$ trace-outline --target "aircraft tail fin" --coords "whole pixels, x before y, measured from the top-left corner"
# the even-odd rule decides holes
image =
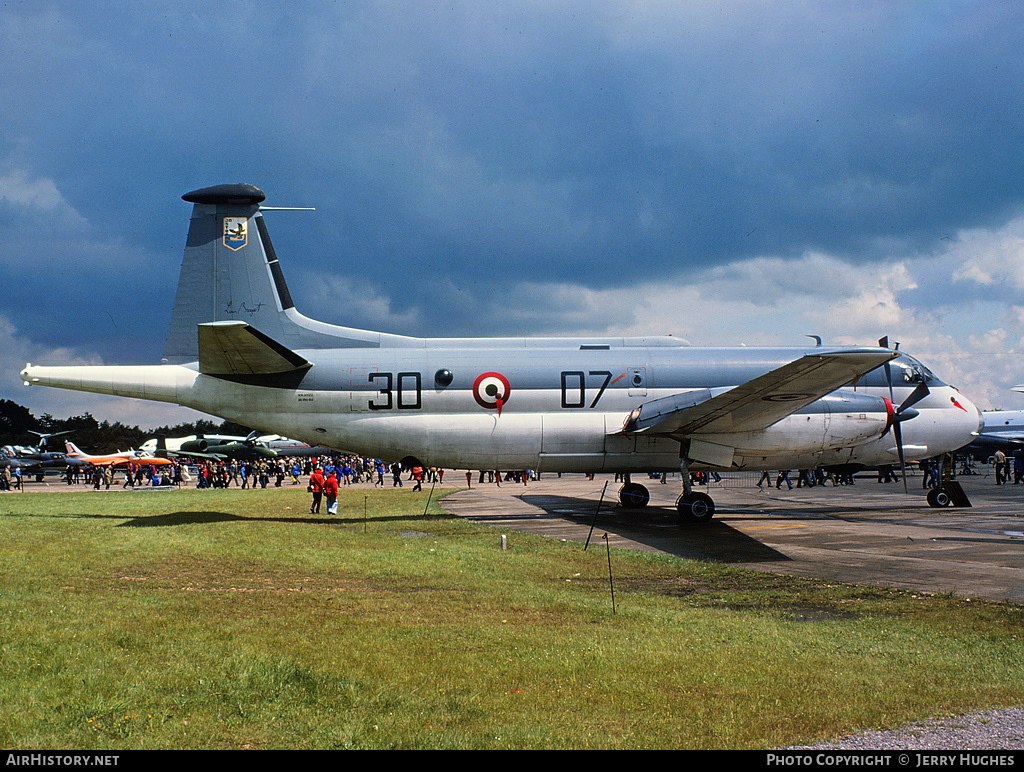
[[[165,352],[165,361],[176,364],[196,361],[200,354],[197,326],[209,322],[242,321],[291,350],[351,347],[379,347],[387,336],[380,333],[320,323],[302,316],[296,310],[279,264],[260,207],[266,196],[260,189],[248,184],[228,184],[197,190],[183,195],[182,199],[194,204]]]

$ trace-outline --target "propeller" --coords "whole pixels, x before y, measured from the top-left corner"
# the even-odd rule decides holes
[[[902,438],[901,423],[920,414],[912,406],[926,397],[930,392],[925,382],[921,381],[898,408],[894,408],[894,397],[890,364],[888,361],[883,365],[889,392],[890,423],[897,446],[905,492],[909,493],[906,477],[906,470]],[[878,340],[878,345],[883,348],[888,348],[888,340],[887,336]],[[893,349],[898,351],[898,342]]]

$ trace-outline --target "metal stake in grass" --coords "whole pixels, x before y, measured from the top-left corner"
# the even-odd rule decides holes
[[[611,595],[613,614],[616,613],[616,609],[614,591],[610,553],[610,548],[609,535],[605,533],[601,536],[605,540],[606,546],[609,576],[609,583]]]
[[[606,480],[597,507],[595,511],[594,520],[592,523],[590,531],[583,550],[586,551],[593,532],[600,509],[608,484]]]
[[[428,494],[428,498],[423,513],[424,517],[426,516],[430,501],[436,485],[436,477]]]

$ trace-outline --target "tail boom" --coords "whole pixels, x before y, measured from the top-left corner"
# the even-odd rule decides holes
[[[28,364],[19,374],[25,385],[50,387],[174,404],[247,425],[275,427],[294,410],[296,391],[286,388],[269,388],[201,373],[191,368],[177,365],[72,367],[66,366],[35,366]],[[305,439],[309,432],[304,432],[298,439]]]
[[[86,392],[181,404],[188,404],[182,398],[193,393],[196,380],[199,375],[196,371],[176,365],[126,366],[34,366],[28,363],[19,376],[26,385],[40,385]]]

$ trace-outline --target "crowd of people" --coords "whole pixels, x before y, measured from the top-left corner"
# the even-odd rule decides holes
[[[335,456],[208,460],[172,460],[158,465],[144,461],[115,466],[69,466],[61,474],[61,479],[69,486],[85,484],[99,490],[119,486],[126,489],[147,486],[195,487],[199,489],[262,489],[306,483],[310,490],[319,480],[333,479],[339,488],[373,481],[375,487],[404,487],[409,483],[417,491],[425,484],[443,483],[444,469],[415,466],[406,469],[398,462],[387,463],[379,459],[340,454]],[[21,489],[21,469],[4,468],[0,473],[0,489]]]
[[[778,489],[785,485],[788,489],[831,485],[836,486],[856,484],[853,468],[826,469],[820,468],[799,470],[795,486],[790,477],[790,470],[779,470],[775,476],[774,487]],[[920,469],[922,476],[922,487],[929,488],[938,485],[940,481],[941,463],[939,459],[926,459],[913,464]],[[899,468],[893,465],[882,465],[875,470],[877,483],[894,483],[902,480]],[[763,471],[756,485],[760,489],[772,486],[772,471]]]
[[[377,487],[401,488],[409,485],[415,490],[421,490],[424,484],[444,484],[445,469],[415,465],[407,467],[401,463],[349,454],[338,454],[333,456],[202,459],[166,459],[156,463],[143,459],[125,464],[96,466],[84,465],[68,465],[60,474],[60,479],[69,486],[88,485],[95,489],[154,487],[195,487],[199,489],[252,489],[298,485],[305,481],[309,490],[332,477],[339,488],[371,482]],[[486,481],[500,486],[502,481],[526,484],[529,479],[536,479],[537,474],[529,470],[507,472],[479,471],[479,483]],[[23,469],[7,465],[0,470],[0,490],[22,490]],[[466,471],[466,485],[472,486],[476,471]]]
[[[308,492],[315,494],[311,512],[320,512],[320,498],[337,498],[337,490],[355,484],[373,482],[375,487],[404,487],[407,483],[419,491],[424,484],[443,484],[445,469],[414,465],[407,468],[400,463],[348,454],[334,456],[207,460],[190,463],[184,460],[173,460],[161,465],[143,462],[114,467],[69,466],[60,476],[69,486],[83,484],[99,489],[118,485],[126,489],[147,486],[195,487],[201,489],[231,488],[250,489],[299,485],[305,480]],[[853,472],[819,469],[799,470],[795,486],[790,477],[790,470],[763,471],[755,486],[781,488],[854,485]],[[466,470],[466,485],[490,483],[501,487],[502,482],[525,485],[541,476],[533,470],[498,471],[484,470]],[[1018,484],[1024,482],[1024,464],[1020,453],[1010,457],[999,450],[992,459],[996,484]],[[915,463],[922,473],[922,487],[928,488],[939,484],[941,464],[937,458]],[[0,490],[18,490],[22,488],[22,469],[4,466],[0,471]],[[877,469],[878,483],[897,482],[901,479],[898,467],[887,466]],[[691,482],[700,485],[708,483],[708,475],[720,480],[716,472],[691,474]],[[651,474],[652,478],[666,482],[666,474]],[[615,474],[615,481],[625,480],[625,474]]]

